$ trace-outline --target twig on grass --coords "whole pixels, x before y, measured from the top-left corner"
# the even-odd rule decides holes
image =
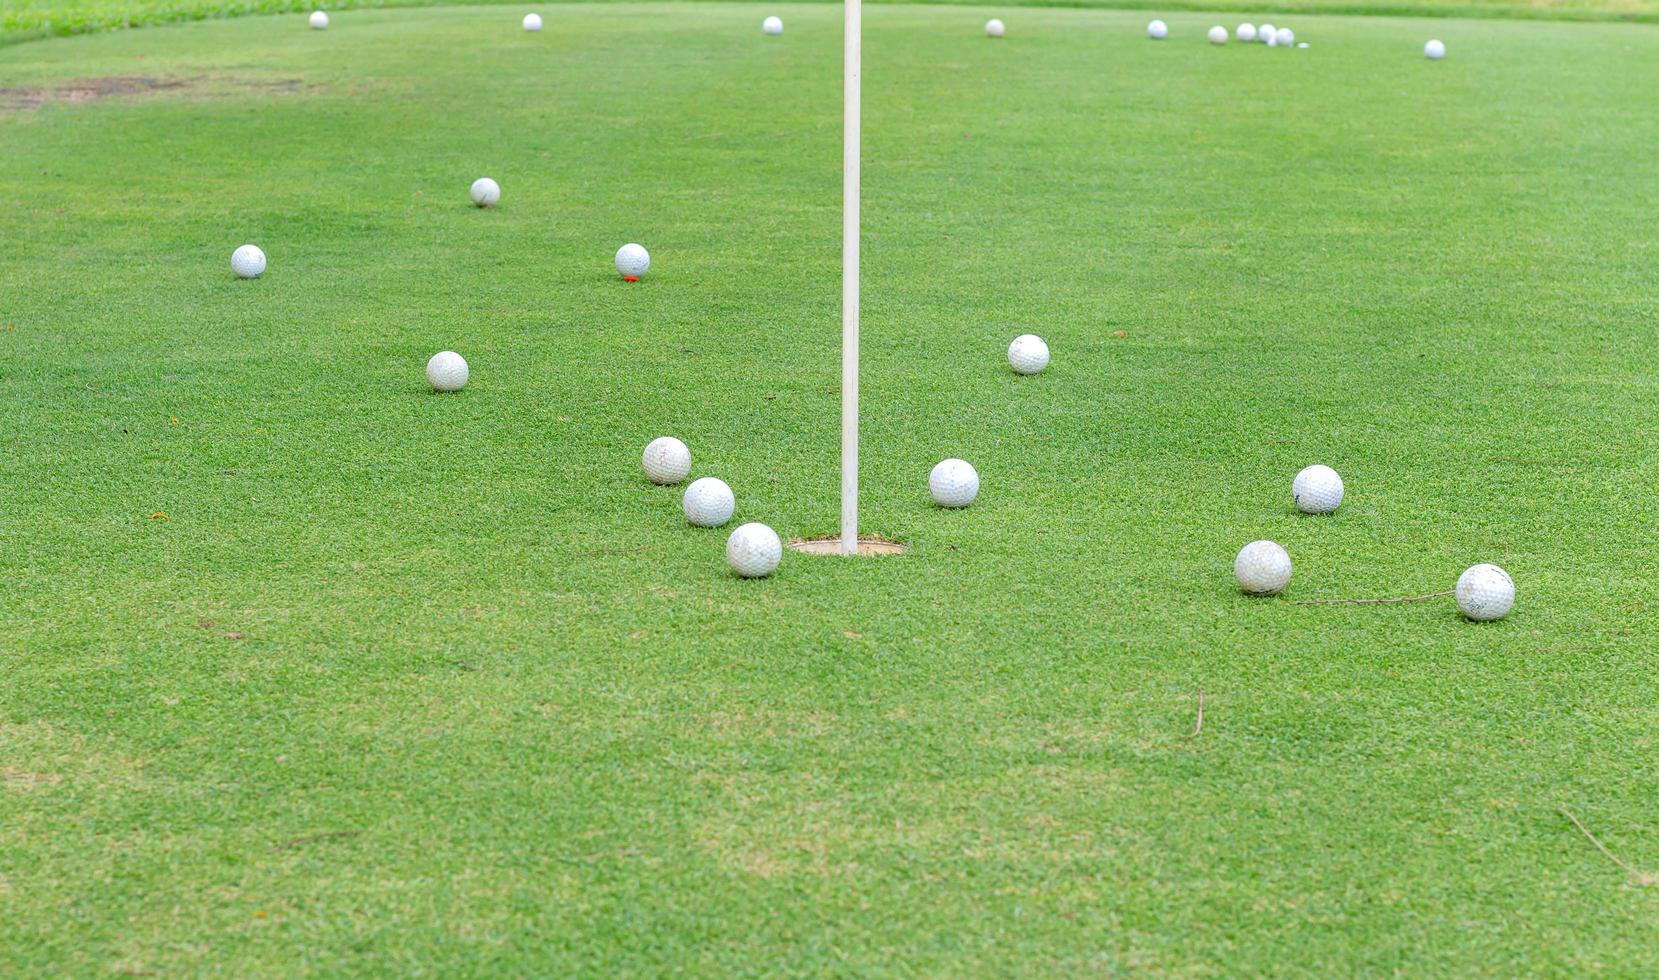
[[[292,838],[272,848],[273,852],[291,849],[306,844],[325,840],[340,839],[347,839],[358,836],[361,832],[356,830],[344,830],[305,835]]]
[[[1391,604],[1416,602],[1445,597],[1454,595],[1455,591],[1449,590],[1441,592],[1412,596],[1388,598],[1338,598],[1298,600],[1292,604],[1301,605],[1354,604],[1358,605],[1369,604]]]
[[[1659,876],[1642,871],[1627,863],[1614,854],[1605,846],[1563,805],[1556,808],[1606,857],[1628,873],[1639,885],[1650,886],[1659,883]]]
[[[1197,694],[1198,700],[1196,721],[1194,730],[1187,736],[1183,740],[1190,740],[1198,737],[1202,730],[1204,718],[1204,691],[1199,687]]]

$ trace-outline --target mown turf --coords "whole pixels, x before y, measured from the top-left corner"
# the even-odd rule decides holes
[[[770,581],[736,581],[721,562],[724,533],[686,528],[676,491],[645,484],[637,457],[649,437],[675,432],[739,494],[739,517],[807,535],[836,527],[840,32],[835,7],[784,7],[785,36],[764,39],[751,6],[567,6],[530,37],[512,7],[361,13],[314,34],[294,15],[16,45],[0,60],[0,616],[0,974],[808,974],[1653,974],[1659,896],[1601,856],[1557,810],[1563,805],[1634,866],[1659,867],[1655,553],[1655,116],[1659,39],[1645,27],[1298,18],[1306,52],[1202,43],[1209,16],[1173,16],[1174,40],[1145,42],[1137,13],[1021,11],[1000,43],[981,37],[985,9],[882,7],[867,14],[865,526],[911,544],[909,557],[872,561],[790,558]],[[1508,621],[1469,625],[1447,601],[1392,607],[1299,606],[1298,599],[1435,592],[1484,559],[1513,572],[1520,600]],[[1250,601],[1232,586],[1232,554],[1258,536],[1286,544],[1297,574],[1284,598]],[[1287,499],[1293,472],[1317,460],[1343,471],[1350,498],[1333,518],[1298,518]],[[928,506],[926,471],[948,454],[979,466],[983,497],[961,513]],[[473,383],[454,397],[426,390],[423,361],[446,346],[470,358]],[[1027,330],[1048,338],[1055,362],[1034,379],[1009,374],[1002,348]],[[609,259],[629,239],[653,250],[646,282],[618,283]],[[263,280],[233,280],[229,252],[251,240],[271,255]],[[504,186],[499,210],[469,208],[465,188],[486,173]],[[1442,64],[1420,58],[1431,31],[1451,47]]]
[[[1566,20],[1616,20],[1646,22],[1659,21],[1659,0],[1274,0],[1270,4],[1257,0],[1008,0],[1004,7],[1104,7],[1158,11],[1183,10],[1224,10],[1251,16],[1282,16],[1323,13]],[[335,12],[371,8],[469,5],[496,0],[8,0],[0,9],[0,45],[48,35],[68,35],[108,29],[258,13],[280,13],[323,9]],[[561,6],[558,0],[552,3],[531,3],[524,9]]]

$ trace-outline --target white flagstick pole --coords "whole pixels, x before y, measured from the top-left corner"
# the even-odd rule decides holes
[[[845,0],[844,104],[843,295],[842,406],[841,553],[857,555],[858,449],[859,285],[861,42],[861,0]]]

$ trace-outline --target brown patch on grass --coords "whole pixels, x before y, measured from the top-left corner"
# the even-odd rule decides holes
[[[0,111],[25,112],[53,103],[83,104],[109,99],[198,92],[213,94],[235,91],[293,92],[303,87],[304,81],[298,78],[267,79],[261,80],[191,78],[187,79],[140,76],[106,76],[70,80],[51,87],[0,87]]]
[[[9,792],[27,792],[43,786],[55,785],[61,781],[61,777],[55,774],[35,772],[15,767],[0,767],[0,780]]]

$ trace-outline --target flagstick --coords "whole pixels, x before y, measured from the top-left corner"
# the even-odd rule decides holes
[[[844,133],[842,406],[841,553],[857,555],[858,454],[859,280],[861,44],[861,0],[845,0],[844,101]]]

